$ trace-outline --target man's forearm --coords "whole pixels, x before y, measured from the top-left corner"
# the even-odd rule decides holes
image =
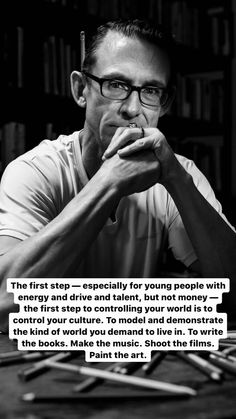
[[[188,234],[197,256],[200,263],[202,277],[228,277],[230,280],[230,293],[224,297],[226,308],[230,313],[236,313],[236,235],[234,232],[212,206],[206,200],[194,185],[192,177],[183,169],[182,173],[176,182],[169,183],[166,187],[168,191],[171,195],[179,211]]]
[[[236,236],[232,229],[227,224],[212,206],[205,199],[195,186],[192,178],[184,169],[177,181],[165,185],[168,191],[172,197],[179,211],[188,234],[197,254],[201,266],[202,274],[207,277],[217,276],[236,275]]]
[[[83,189],[66,207],[57,217],[39,232],[31,238],[27,239],[14,247],[1,258],[0,276],[1,280],[8,277],[53,277],[57,276],[62,277],[70,274],[75,264],[79,264],[90,245],[104,225],[117,201],[116,192],[109,183],[104,181],[102,177],[98,172]]]

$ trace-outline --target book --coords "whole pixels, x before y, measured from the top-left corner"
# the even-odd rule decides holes
[[[25,124],[13,121],[6,123],[3,127],[2,144],[2,163],[4,168],[13,160],[17,157],[25,152]]]

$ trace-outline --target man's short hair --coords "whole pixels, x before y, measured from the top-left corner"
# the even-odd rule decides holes
[[[109,31],[114,31],[128,37],[146,41],[155,45],[167,53],[170,63],[170,71],[171,73],[168,85],[171,86],[175,85],[175,56],[176,44],[174,38],[171,33],[164,29],[164,28],[161,24],[154,25],[147,21],[138,19],[131,19],[127,20],[117,20],[108,22],[98,27],[96,33],[89,40],[86,46],[86,51],[83,66],[83,71],[91,71],[91,68],[96,64],[96,52]]]

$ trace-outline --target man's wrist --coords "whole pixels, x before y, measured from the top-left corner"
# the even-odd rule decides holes
[[[97,171],[92,179],[95,181],[104,192],[106,195],[106,191],[112,200],[113,199],[118,202],[121,197],[121,194],[119,190],[119,186],[117,182],[114,182],[113,178],[112,177],[106,169],[102,166],[101,167],[98,171]]]
[[[183,167],[179,162],[179,166],[177,171],[171,173],[169,177],[162,183],[163,185],[171,195],[177,192],[178,191],[183,191],[190,186],[193,185],[193,181],[192,177]]]

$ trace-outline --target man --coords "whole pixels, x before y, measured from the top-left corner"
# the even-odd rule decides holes
[[[158,265],[164,247],[168,244],[177,259],[181,260],[186,266],[204,276],[230,277],[234,285],[236,279],[235,248],[235,234],[222,214],[221,207],[207,181],[191,161],[174,154],[165,137],[157,128],[159,117],[165,113],[173,97],[173,68],[172,63],[173,43],[168,36],[142,21],[110,23],[101,28],[87,51],[83,72],[73,72],[71,76],[73,97],[79,106],[86,109],[86,116],[83,130],[67,137],[62,135],[57,141],[44,141],[39,146],[17,159],[8,166],[2,180],[0,199],[0,251],[1,257],[0,274],[2,285],[0,306],[2,328],[7,328],[7,313],[13,309],[12,296],[5,293],[5,279],[11,277],[158,277]],[[232,308],[235,303],[235,293],[231,292],[229,300]]]

